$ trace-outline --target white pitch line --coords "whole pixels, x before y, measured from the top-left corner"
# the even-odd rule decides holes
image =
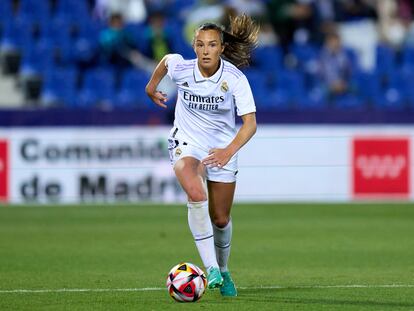
[[[101,289],[97,288],[93,289],[81,288],[72,288],[50,289],[20,289],[0,290],[0,294],[15,293],[62,293],[69,292],[67,293],[88,292],[135,292],[158,291],[165,291],[167,288],[155,287],[149,287],[147,288],[103,288]],[[239,289],[244,290],[257,290],[280,289],[319,289],[342,288],[344,289],[349,288],[414,288],[414,284],[395,284],[373,285],[351,284],[347,285],[314,285],[292,286],[272,286],[242,287],[238,287]]]
[[[252,289],[318,289],[341,288],[414,288],[414,284],[395,284],[373,285],[351,284],[347,285],[313,285],[291,286],[269,286],[247,287],[237,287],[240,289],[247,289],[245,290]]]
[[[152,288],[105,288],[101,289],[97,288],[96,289],[76,288],[72,288],[50,289],[24,289],[4,290],[0,290],[0,293],[49,293],[78,292],[129,292],[152,291],[157,291],[166,290],[166,288],[156,288],[150,287]]]

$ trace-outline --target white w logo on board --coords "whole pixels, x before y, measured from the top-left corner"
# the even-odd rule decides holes
[[[369,179],[373,178],[377,178],[381,179],[386,178],[394,179],[398,178],[402,170],[406,167],[407,163],[406,158],[402,155],[393,156],[391,155],[360,155],[356,160],[356,166],[362,173],[363,177]]]

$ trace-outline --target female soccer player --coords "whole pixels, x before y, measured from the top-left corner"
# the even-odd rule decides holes
[[[237,296],[237,291],[227,267],[230,250],[232,231],[232,223],[230,215],[235,190],[237,169],[237,153],[241,147],[249,141],[256,131],[255,105],[250,86],[245,76],[237,67],[248,65],[251,52],[256,46],[259,28],[249,17],[242,15],[231,19],[231,29],[228,33],[214,23],[207,23],[197,28],[193,41],[193,47],[197,58],[192,60],[184,60],[180,54],[167,54],[156,67],[146,87],[146,92],[155,104],[166,108],[167,95],[156,88],[166,73],[177,84],[178,90],[174,124],[169,136],[169,149],[171,161],[177,178],[188,197],[188,222],[201,258],[207,271],[208,288],[220,287],[222,296]],[[235,124],[235,109],[244,123],[237,132]]]

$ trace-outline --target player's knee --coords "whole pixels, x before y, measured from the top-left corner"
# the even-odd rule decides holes
[[[193,188],[188,189],[187,195],[190,202],[200,202],[205,201],[207,200],[207,196],[204,190],[203,189],[199,189],[195,187],[191,187]]]
[[[215,215],[212,217],[212,221],[216,227],[220,228],[224,228],[229,223],[230,219],[230,217],[225,215]]]

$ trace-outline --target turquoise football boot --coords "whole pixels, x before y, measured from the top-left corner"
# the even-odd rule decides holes
[[[221,295],[227,297],[236,297],[237,295],[237,290],[229,272],[228,271],[226,272],[222,272],[221,274],[223,278],[223,286],[221,287],[220,288]]]
[[[221,274],[219,269],[216,267],[211,267],[208,271],[207,276],[208,288],[211,289],[215,288],[220,287],[223,285],[223,278]]]

